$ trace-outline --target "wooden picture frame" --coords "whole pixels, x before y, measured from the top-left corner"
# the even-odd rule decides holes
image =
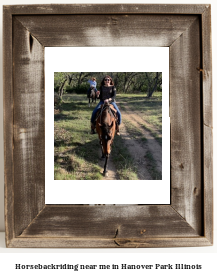
[[[111,248],[130,247],[155,247],[208,246],[213,244],[213,203],[212,120],[212,85],[211,40],[211,5],[194,5],[104,4],[56,5],[32,5],[4,6],[4,27],[4,144],[5,158],[5,199],[6,247],[50,247],[61,248],[84,247],[107,247]],[[45,147],[44,70],[44,49],[48,46],[76,46],[80,47],[87,46],[151,46],[170,47],[170,100],[171,140],[171,205],[103,206],[73,205],[45,205],[44,199],[45,181]],[[99,38],[96,41],[97,31],[106,27],[109,31],[109,39]],[[96,29],[91,41],[87,39],[86,28],[91,26]]]

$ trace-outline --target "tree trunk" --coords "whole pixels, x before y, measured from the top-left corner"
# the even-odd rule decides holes
[[[63,89],[65,84],[67,80],[67,77],[62,83],[59,88],[58,94],[62,101],[62,98],[64,91]]]
[[[81,83],[82,76],[83,72],[80,72],[80,74],[78,80],[77,87],[80,87]]]
[[[129,88],[132,83],[133,76],[134,77],[139,73],[133,73],[133,72],[128,74],[126,73],[125,72],[124,87],[124,93],[128,93],[127,92]]]
[[[147,97],[150,98],[156,90],[158,82],[159,74],[160,73],[156,72],[156,76],[153,81],[154,82],[150,82],[150,79],[148,79],[149,81],[149,86],[148,93]]]

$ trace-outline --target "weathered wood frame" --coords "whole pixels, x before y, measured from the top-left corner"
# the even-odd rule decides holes
[[[211,10],[211,5],[150,5],[146,4],[88,5],[34,5],[4,6],[4,134],[5,166],[5,201],[6,247],[13,247],[148,247],[208,246],[213,244],[213,236],[212,119]],[[45,176],[44,152],[45,131],[44,102],[44,47],[49,46],[153,46],[170,47],[170,107],[171,129],[171,205],[109,206],[45,205],[44,198]],[[109,30],[107,37],[93,37],[90,41],[85,31],[88,26],[94,28],[96,36],[98,31]]]

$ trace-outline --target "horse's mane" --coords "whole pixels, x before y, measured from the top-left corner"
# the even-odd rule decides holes
[[[102,113],[101,118],[102,116],[101,120],[102,124],[102,129],[104,133],[108,134],[108,133],[110,129],[109,125],[112,124],[110,123],[112,122],[108,123],[107,118],[109,114],[110,114],[110,117],[112,117],[112,115],[109,113],[110,105],[106,103],[107,104],[104,104]]]

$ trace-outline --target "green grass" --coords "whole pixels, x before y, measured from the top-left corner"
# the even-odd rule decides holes
[[[55,179],[66,180],[71,179],[75,180],[96,179],[102,179],[100,172],[100,167],[97,165],[99,156],[99,145],[97,137],[90,134],[90,118],[93,108],[89,108],[86,100],[84,96],[74,95],[63,96],[63,101],[59,107],[59,111],[56,111],[54,118],[54,142],[55,164],[54,175]]]
[[[95,105],[89,108],[87,99],[84,95],[68,94],[63,96],[61,104],[55,107],[54,114],[54,159],[55,163],[54,168],[54,178],[57,180],[99,180],[103,178],[102,174],[100,173],[101,167],[98,165],[100,149],[99,141],[97,133],[94,135],[90,134],[90,118]],[[136,164],[135,163],[128,150],[124,145],[124,142],[121,136],[115,136],[114,142],[112,148],[112,156],[118,175],[118,179],[125,180],[138,180]],[[142,112],[142,102],[144,104],[144,97],[133,95],[133,98],[124,95],[124,97],[129,102],[129,106]],[[133,124],[128,123],[127,128],[129,133],[137,140],[139,140],[145,143],[146,139]],[[136,104],[134,107],[133,100]],[[123,99],[121,95],[119,99]]]
[[[118,101],[120,102],[122,109],[126,109],[124,107],[124,102],[127,102],[127,106],[133,111],[140,115],[143,120],[144,120],[149,124],[145,125],[144,123],[143,128],[144,128],[151,132],[152,134],[158,142],[162,145],[162,93],[160,92],[155,92],[153,96],[151,98],[147,98],[146,96],[139,94],[119,94],[118,97]]]
[[[143,142],[141,143],[146,143],[147,141],[147,140],[144,136],[142,132],[133,124],[132,123],[132,122],[125,120],[124,119],[124,123],[127,131],[130,135],[130,136],[136,140]]]
[[[101,169],[98,164],[100,149],[98,134],[92,135],[90,133],[90,119],[94,106],[88,108],[88,103],[84,96],[78,95],[68,95],[64,96],[61,105],[57,108],[59,109],[54,116],[55,123],[54,126],[54,149],[55,157],[54,178],[60,180],[99,180],[103,178],[102,174],[100,172]],[[121,137],[116,136],[112,148],[112,153],[113,161],[116,167],[119,179],[128,180],[133,180],[138,179],[134,162],[127,149],[123,147],[124,143]]]
[[[132,137],[140,143],[142,144],[146,144],[147,143],[147,139],[146,139],[141,131],[134,125],[130,122],[125,120],[125,126],[127,130],[127,131],[131,136]],[[148,170],[153,180],[157,180],[162,179],[162,174],[157,170],[157,166],[155,161],[151,153],[151,152],[148,151],[145,157],[147,159],[148,163]]]
[[[156,92],[152,98],[148,98],[140,94],[136,94],[118,95],[118,102],[122,103],[121,108],[127,110],[124,106],[123,102],[127,102],[127,106],[136,113],[141,115],[141,118],[145,120],[149,125],[145,124],[142,124],[141,127],[149,131],[154,137],[162,147],[162,92]],[[157,170],[157,166],[155,161],[151,153],[152,152],[147,152],[146,157],[148,164],[148,170],[151,175],[153,180],[157,180],[162,179],[162,174]],[[125,120],[125,125],[128,132],[133,138],[144,144],[148,141],[147,140],[139,129],[134,125],[130,122]]]
[[[153,180],[161,180],[162,178],[162,173],[157,170],[157,166],[155,161],[150,151],[148,151],[145,156],[145,159],[146,157],[148,164],[147,162],[147,166],[149,173],[150,173]]]
[[[113,162],[115,165],[120,179],[123,180],[138,180],[137,171],[134,161],[130,154],[128,150],[124,145],[124,143],[122,137],[116,136],[114,142],[113,141],[112,152]]]

